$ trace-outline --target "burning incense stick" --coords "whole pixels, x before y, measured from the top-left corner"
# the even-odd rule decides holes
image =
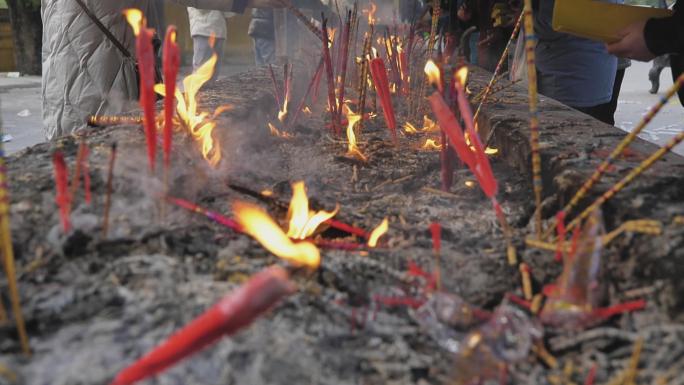
[[[324,62],[323,58],[321,58],[308,86],[306,91],[296,109],[294,115],[292,119],[288,121],[288,127],[291,127],[295,125],[301,113],[305,106],[306,101],[315,86],[317,79],[319,79],[324,67]]]
[[[204,313],[182,329],[177,332],[142,358],[120,372],[113,381],[111,385],[129,385],[162,372],[178,362],[216,342],[222,337],[232,335],[251,324],[285,298],[296,291],[296,287],[290,280],[290,275],[284,268],[273,266],[254,275],[243,285],[228,295]]]
[[[474,116],[474,120],[476,123],[480,112],[483,105],[487,100],[492,89],[502,68],[504,63],[508,57],[508,53],[513,42],[521,27],[524,14],[522,11],[516,23],[513,31],[506,45],[501,57],[489,82],[485,89],[484,93],[475,112]]]
[[[567,226],[567,231],[570,231],[576,227],[579,223],[585,219],[608,200],[621,191],[625,187],[644,172],[649,169],[659,160],[684,140],[684,130],[671,139],[666,145],[659,149],[635,168],[627,175],[607,191],[599,198],[587,208]]]
[[[535,48],[536,38],[534,30],[534,26],[532,0],[524,0],[524,12],[525,32],[526,48],[528,75],[528,85],[530,120],[530,143],[532,158],[533,185],[535,200],[535,230],[538,238],[541,239],[542,235],[542,219],[541,204],[542,192],[541,161],[539,143],[539,128],[537,78],[535,59]]]
[[[155,106],[156,98],[154,90],[155,76],[155,67],[154,50],[152,44],[152,40],[154,31],[147,28],[147,22],[140,10],[136,9],[126,9],[124,13],[136,36],[136,54],[138,62],[140,105],[143,110],[143,120],[147,145],[149,167],[150,173],[154,173],[156,161],[156,135]]]
[[[269,73],[272,81],[274,97],[276,100],[278,107],[279,110],[282,110],[283,106],[281,96],[280,96],[282,92],[280,89],[275,76],[273,69],[272,64],[269,64],[268,69],[269,67]]]
[[[684,84],[684,74],[682,74],[659,101],[656,105],[654,105],[638,124],[616,147],[609,155],[598,167],[587,181],[581,187],[575,194],[569,203],[563,208],[562,212],[568,213],[583,199],[595,184],[599,182],[604,174],[610,167],[621,155],[625,150],[637,137],[667,103],[678,91]],[[550,235],[548,229],[545,237]],[[553,225],[550,229],[552,231]]]
[[[344,102],[346,81],[349,49],[351,22],[351,10],[347,14],[346,22],[343,30],[341,44],[341,51],[339,60],[341,64],[339,78],[338,93],[337,100],[338,98],[337,111],[342,111]]]
[[[102,234],[103,238],[106,238],[108,234],[109,220],[111,204],[111,199],[113,187],[114,167],[116,158],[117,148],[117,144],[113,143],[111,147],[110,159],[109,160],[108,173],[106,189],[105,205],[104,209],[102,229]]]
[[[362,60],[361,74],[359,80],[359,88],[358,92],[359,98],[359,113],[361,116],[361,120],[359,123],[359,131],[362,131],[364,126],[367,94],[367,89],[369,73],[369,67],[372,39],[374,32],[374,27],[371,23],[369,27],[369,32],[367,32],[365,37],[361,60]]]
[[[165,179],[167,179],[170,165],[172,143],[173,137],[173,117],[176,111],[176,91],[176,81],[180,64],[180,50],[176,42],[177,31],[175,26],[171,25],[167,29],[164,43],[163,58],[163,67],[165,91],[164,106],[163,155],[164,153],[164,167]]]
[[[323,35],[324,36],[323,43],[323,56],[325,63],[328,87],[328,103],[330,111],[332,131],[339,136],[340,132],[337,110],[337,104],[335,95],[334,76],[331,57],[330,54],[329,39],[327,25],[327,20],[324,16],[322,23]]]
[[[72,204],[75,200],[80,181],[80,178],[82,170],[83,161],[87,151],[87,145],[84,137],[82,137],[80,141],[75,165],[70,188],[69,201]]]
[[[19,291],[17,283],[15,263],[11,233],[10,218],[10,207],[8,181],[4,150],[1,140],[0,143],[0,245],[12,306],[12,310],[16,324],[22,350],[25,355],[30,355],[30,348],[21,306]]]
[[[294,14],[297,19],[308,29],[322,41],[327,41],[327,38],[323,32],[317,27],[296,7],[292,4],[290,0],[276,0],[279,2],[293,14]],[[325,29],[325,27],[322,28]]]
[[[243,232],[244,230],[237,222],[219,213],[205,209],[186,200],[171,197],[167,197],[166,200],[171,203],[177,206],[185,209],[202,215],[210,219],[215,222],[231,229],[237,232]]]
[[[59,150],[53,154],[54,175],[56,190],[56,202],[60,209],[60,215],[63,232],[66,233],[71,229],[70,220],[70,198],[68,190],[68,173],[63,155]]]

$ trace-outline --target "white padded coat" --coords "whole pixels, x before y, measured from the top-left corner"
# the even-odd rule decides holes
[[[42,54],[42,91],[43,123],[47,138],[51,139],[84,128],[90,115],[118,115],[134,106],[137,89],[134,61],[125,59],[123,55],[82,10],[75,0],[42,0],[43,39]],[[123,44],[131,54],[135,55],[135,39],[122,14],[123,9],[135,7],[150,15],[152,2],[148,0],[82,0],[99,19]],[[199,8],[231,11],[233,0],[169,0],[184,5]],[[150,27],[155,23],[150,19]]]

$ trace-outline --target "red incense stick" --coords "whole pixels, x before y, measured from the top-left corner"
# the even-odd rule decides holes
[[[143,17],[140,22],[139,30],[136,37],[136,49],[139,72],[139,78],[140,104],[143,110],[143,121],[145,134],[147,143],[148,159],[150,172],[154,172],[156,160],[156,123],[155,118],[156,114],[155,107],[156,98],[154,90],[155,76],[155,64],[154,51],[152,41],[154,31],[147,28],[146,20]]]
[[[287,296],[295,292],[296,288],[289,278],[288,272],[281,267],[273,266],[254,275],[242,286],[225,297],[219,302],[169,338],[142,358],[120,372],[113,381],[111,385],[129,385],[157,374],[214,343],[225,336],[232,335],[252,323]]]
[[[344,103],[346,79],[348,60],[350,38],[351,18],[351,11],[348,11],[347,17],[342,36],[341,45],[341,52],[339,60],[340,64],[340,75],[338,90],[338,102],[337,107],[338,111],[342,111],[342,106]]]
[[[295,111],[293,118],[289,121],[288,126],[294,126],[296,123],[305,105],[307,99],[319,80],[320,80],[320,76],[322,72],[324,63],[323,59],[321,59],[315,72],[309,84],[305,94],[303,96]]]
[[[177,31],[175,26],[172,25],[167,28],[164,44],[163,55],[163,67],[165,91],[164,106],[164,119],[163,142],[164,166],[167,171],[170,165],[172,141],[173,137],[173,117],[175,113],[176,105],[175,90],[176,92],[176,81],[180,64],[180,49],[176,43]]]
[[[389,129],[395,142],[397,141],[396,130],[396,123],[389,87],[389,81],[388,81],[386,68],[382,58],[375,58],[370,61],[370,71],[372,76],[376,91],[380,97],[384,116]]]
[[[58,151],[53,154],[53,160],[54,174],[56,189],[56,202],[60,209],[60,216],[63,230],[66,234],[71,229],[70,218],[70,198],[68,190],[68,173],[62,152]]]

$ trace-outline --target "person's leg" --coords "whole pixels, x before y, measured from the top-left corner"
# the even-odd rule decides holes
[[[257,66],[261,66],[275,63],[275,41],[270,39],[258,38],[253,38],[254,42],[255,60]]]
[[[653,61],[653,65],[649,72],[649,79],[652,85],[651,89],[648,91],[652,94],[657,94],[659,89],[659,85],[660,85],[659,81],[662,70],[667,66],[667,54],[662,56],[656,57]]]
[[[196,35],[192,37],[193,41],[193,70],[196,70],[210,58],[213,53],[213,49],[209,46],[209,37]]]
[[[578,107],[570,106],[579,111],[591,116],[596,119],[607,124],[614,125],[614,117],[611,111],[612,107],[610,102],[598,105],[589,107]]]
[[[224,53],[224,47],[225,39],[216,39],[213,52],[217,54],[217,61],[214,73],[212,77],[211,81],[215,81],[220,75],[222,68]]]
[[[624,77],[626,69],[622,69],[617,71],[614,83],[613,91],[610,103],[609,104],[609,113],[613,122],[614,125],[614,119],[615,113],[617,109],[618,101],[621,89],[621,87]]]

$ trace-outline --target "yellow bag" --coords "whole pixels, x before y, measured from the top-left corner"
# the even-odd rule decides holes
[[[607,43],[611,43],[619,40],[618,32],[635,22],[646,20],[652,18],[660,18],[672,15],[672,10],[608,3],[590,0],[556,0],[553,15],[553,30]]]

